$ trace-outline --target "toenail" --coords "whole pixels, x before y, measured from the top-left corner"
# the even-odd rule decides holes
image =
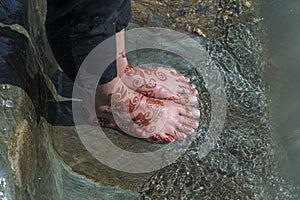
[[[186,138],[186,135],[182,133],[179,133],[179,138],[183,139]]]
[[[187,78],[187,82],[190,82],[190,78]]]
[[[189,99],[191,103],[193,103],[197,102],[197,97],[193,96],[192,95]]]
[[[198,109],[194,109],[192,112],[192,114],[196,117],[200,117],[200,111]]]
[[[198,90],[197,92],[196,88],[194,94],[197,95],[198,95]]]
[[[152,140],[156,141],[161,140],[161,136],[157,134],[156,134],[152,136]]]
[[[192,83],[192,88],[196,89],[195,88],[197,87],[193,84]]]
[[[199,126],[199,122],[197,120],[196,125],[198,129]]]
[[[188,90],[186,88],[182,88],[182,93],[185,94],[186,94]]]
[[[173,142],[174,140],[175,139],[171,136],[169,136],[163,140],[167,141],[165,142]]]

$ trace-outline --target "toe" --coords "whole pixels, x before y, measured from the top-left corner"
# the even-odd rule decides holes
[[[147,138],[151,141],[158,142],[164,142],[168,143],[173,142],[175,141],[174,137],[171,135],[169,135],[165,133],[158,133],[160,134],[155,134],[149,138]]]
[[[198,101],[197,97],[193,95],[185,94],[178,94],[178,98],[179,97],[177,101],[175,102],[183,105],[196,105]]]
[[[183,81],[184,82],[190,82],[190,79],[183,74],[177,71],[176,69],[172,68],[167,68],[167,69],[171,74],[173,76],[177,78],[177,80]]]
[[[194,118],[196,119],[200,117],[200,111],[198,109],[188,106],[181,106],[179,110],[179,112],[181,116],[185,116],[190,118]]]
[[[186,138],[186,134],[183,133],[183,132],[176,130],[174,130],[173,133],[175,138],[179,140],[184,140]]]
[[[190,81],[190,79],[184,75],[179,73],[175,74],[172,74],[172,75],[177,77],[177,80],[182,82],[185,83],[189,83]]]
[[[179,85],[178,92],[181,93],[195,95],[199,94],[198,93],[197,89],[195,89],[196,87],[195,85],[186,83],[182,83]]]
[[[198,128],[199,124],[200,123],[196,120],[192,118],[186,117],[180,117],[180,122],[181,124],[189,126],[195,129]]]
[[[180,131],[186,134],[191,134],[196,131],[190,126],[186,125],[183,125],[180,127]]]
[[[174,127],[169,127],[166,132],[167,132],[167,135],[169,135],[173,137],[175,139],[182,140],[186,138],[186,134],[185,134],[178,129],[177,129]]]

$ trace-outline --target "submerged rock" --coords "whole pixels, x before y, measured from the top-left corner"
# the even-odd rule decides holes
[[[169,27],[182,31],[187,29],[192,37],[205,47],[210,56],[224,77],[228,106],[225,127],[214,149],[205,157],[201,157],[201,145],[207,135],[207,131],[211,118],[211,97],[206,87],[202,75],[193,69],[184,67],[178,69],[187,74],[198,88],[201,113],[201,125],[197,131],[197,138],[186,152],[175,163],[156,172],[141,174],[131,174],[111,169],[98,161],[84,148],[73,126],[71,103],[76,100],[71,98],[73,84],[57,64],[47,41],[44,24],[46,17],[46,1],[30,1],[24,0],[4,1],[0,5],[0,72],[0,104],[1,108],[0,117],[0,199],[139,199],[143,198],[162,199],[255,199],[279,197],[283,199],[288,196],[282,191],[276,189],[284,183],[293,192],[300,189],[279,178],[275,172],[274,161],[274,149],[270,134],[270,122],[268,114],[268,101],[263,78],[265,67],[261,44],[259,19],[255,14],[256,2],[241,0],[200,1],[173,1],[164,0],[154,1],[147,0],[132,1],[134,14],[132,27],[138,27],[142,25]],[[142,50],[128,55],[133,64],[157,62],[174,66],[190,66],[186,61],[164,52]],[[118,147],[134,152],[157,150],[162,145],[152,144],[123,135],[113,130],[104,129],[107,135]],[[176,15],[178,10],[186,10],[184,17]],[[90,133],[92,127],[86,126],[86,132]]]

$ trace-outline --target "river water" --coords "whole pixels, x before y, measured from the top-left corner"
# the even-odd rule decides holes
[[[264,190],[259,188],[263,185],[259,173],[262,166],[257,167],[256,163],[260,164],[269,157],[263,155],[267,140],[262,140],[263,133],[257,137],[251,130],[252,120],[245,124],[243,120],[229,124],[233,131],[227,131],[224,138],[224,146],[229,149],[217,149],[205,163],[187,160],[171,167],[153,177],[152,182],[147,178],[130,176],[111,171],[100,165],[96,165],[92,159],[84,154],[78,141],[74,137],[73,130],[48,128],[48,125],[35,126],[32,109],[31,100],[23,100],[24,93],[9,85],[5,84],[0,86],[0,92],[7,95],[0,96],[0,108],[5,111],[0,113],[0,120],[4,125],[0,127],[0,158],[0,199],[27,199],[36,194],[36,199],[99,199],[100,196],[107,199],[138,199],[138,193],[130,193],[125,191],[96,184],[85,177],[90,177],[104,184],[110,184],[115,183],[125,188],[124,183],[132,188],[140,188],[139,181],[148,180],[150,189],[144,188],[145,194],[162,195],[175,195],[177,200],[185,192],[189,194],[197,188],[202,191],[203,186],[197,183],[205,184],[207,195],[215,197],[224,198],[241,193],[244,200],[247,194],[252,197]],[[270,86],[271,112],[273,127],[272,132],[276,147],[276,155],[278,172],[289,180],[294,181],[296,186],[300,184],[300,157],[298,153],[300,149],[300,107],[298,87],[300,86],[300,69],[298,65],[300,58],[300,0],[264,0],[260,12],[267,35],[265,43],[267,51],[267,69],[266,78]],[[31,15],[29,16],[35,31],[29,32],[32,34],[33,44],[39,44],[43,40],[39,38],[40,27]],[[275,191],[281,199],[297,199],[295,194],[286,194],[290,191],[286,187]],[[37,50],[29,53],[35,60],[45,60],[41,58],[48,54],[43,51],[43,45],[37,46]],[[45,1],[31,1],[29,11],[36,10],[43,10]],[[18,166],[17,175],[21,174],[20,179],[16,179],[10,171],[15,160],[23,164]],[[5,68],[0,72],[6,72],[9,76],[2,73],[0,81],[5,79],[4,83],[10,83],[6,79],[14,74]],[[15,139],[9,139],[17,132],[25,142],[16,142],[18,148],[14,148]],[[163,192],[151,190],[153,185],[157,186],[155,176],[165,190]],[[23,55],[18,53],[18,59],[10,59],[27,61],[27,54]],[[6,159],[7,143],[10,148],[10,160]],[[249,33],[242,26],[236,34]],[[12,6],[11,11],[16,9],[12,2],[19,1],[2,1]],[[40,134],[27,131],[35,128],[42,130]],[[4,47],[7,42],[4,36],[0,42],[0,46]],[[18,49],[25,49],[22,42],[16,42]],[[289,182],[281,181],[280,185],[290,187]],[[7,55],[6,48],[1,48],[0,54]],[[236,107],[240,109],[242,102],[236,101]],[[237,39],[234,31],[230,31],[233,39]],[[43,62],[40,66],[32,65],[31,72],[33,68],[43,67]],[[246,129],[239,129],[241,124],[246,125]],[[57,148],[54,151],[50,137]],[[0,7],[6,9],[5,4],[1,2]],[[181,189],[177,190],[173,183],[181,183],[176,186]],[[21,161],[15,159],[15,155],[20,156]],[[77,171],[73,172],[69,166],[73,166]],[[230,117],[234,117],[240,113],[235,112]],[[40,168],[35,168],[38,159]],[[256,154],[257,159],[253,159],[252,153]],[[0,18],[7,12],[0,12]],[[13,130],[15,120],[18,126]],[[10,35],[14,39],[21,36]],[[33,152],[38,148],[38,156]],[[67,113],[68,109],[63,109],[63,113]],[[185,178],[187,173],[192,178]],[[16,32],[4,30],[11,34]],[[11,20],[3,22],[11,24]],[[228,42],[234,46],[236,42]],[[234,90],[236,95],[241,93]],[[259,105],[255,104],[250,110]],[[8,117],[13,115],[16,119]],[[15,198],[11,196],[20,196],[19,198]],[[54,102],[56,107],[59,102]],[[34,81],[28,85],[34,85]],[[232,188],[238,188],[235,192]],[[18,21],[13,23],[22,24]],[[215,47],[214,52],[219,49]],[[50,58],[45,61],[49,63]],[[60,114],[54,116],[65,116]],[[41,109],[38,105],[37,110]],[[61,153],[58,157],[57,152]],[[83,174],[86,176],[77,176]]]
[[[300,157],[299,153],[300,149],[300,94],[299,90],[300,86],[300,18],[300,0],[268,0],[263,3],[260,14],[264,20],[264,27],[267,33],[267,39],[266,43],[268,51],[267,54],[267,72],[266,77],[270,85],[271,111],[273,126],[273,136],[277,150],[276,155],[279,173],[300,184]]]

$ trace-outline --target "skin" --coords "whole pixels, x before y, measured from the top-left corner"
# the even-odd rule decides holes
[[[109,83],[99,86],[96,93],[96,104],[97,122],[102,126],[113,127],[121,130],[132,136],[146,139],[157,142],[172,142],[176,139],[180,140],[184,139],[187,135],[192,133],[199,124],[196,119],[200,116],[200,112],[196,109],[190,106],[182,105],[169,100],[164,100],[146,97],[142,94],[132,90],[125,85],[121,79],[117,77]]]
[[[168,100],[172,100],[177,103],[184,104],[194,105],[197,101],[197,96],[198,92],[193,85],[189,84],[189,79],[172,68],[161,67],[149,66],[136,67],[129,64],[128,63],[125,52],[124,29],[116,34],[117,54],[117,66],[118,74],[121,78],[125,85],[131,89],[143,94],[146,96],[154,98]]]
[[[174,69],[170,68],[149,66],[137,67],[128,64],[125,52],[124,30],[116,34],[117,54],[117,64],[118,76],[108,83],[98,86],[96,93],[95,99],[93,100],[87,96],[84,97],[83,106],[89,120],[102,126],[118,129],[132,136],[145,139],[154,142],[172,142],[176,140],[183,140],[188,135],[192,133],[198,127],[199,123],[197,119],[200,117],[200,111],[194,107],[197,103],[197,91],[193,85],[189,84],[188,79],[184,75],[179,73]],[[96,116],[90,115],[92,109],[90,105],[94,105],[96,110]]]

